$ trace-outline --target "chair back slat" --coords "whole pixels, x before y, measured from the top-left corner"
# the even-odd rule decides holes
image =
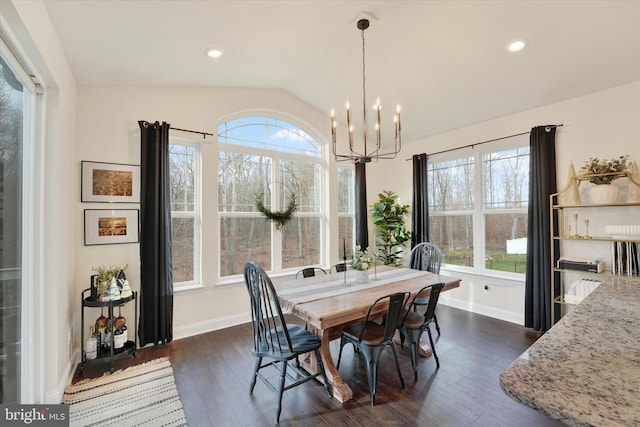
[[[253,339],[253,345],[255,353],[263,353],[267,352],[284,354],[293,352],[292,346],[285,319],[280,306],[276,292],[270,279],[261,267],[252,261],[245,265],[244,272],[245,281],[250,298],[251,308]]]
[[[444,283],[437,283],[431,286],[431,290],[429,298],[429,302],[424,316],[425,322],[429,321],[433,318],[439,298],[439,296],[444,286]]]
[[[434,244],[428,242],[424,242],[417,245],[411,250],[409,258],[409,268],[424,271],[428,271],[439,274],[443,256],[442,251]]]
[[[409,292],[400,292],[384,296],[377,299],[370,305],[365,318],[365,325],[370,319],[372,310],[383,300],[388,300],[388,306],[385,318],[385,329],[383,342],[390,340],[393,336],[399,320],[400,315],[410,294]],[[359,340],[362,341],[363,335],[366,329],[367,328],[363,328],[360,333]]]
[[[444,283],[436,283],[422,288],[416,293],[411,302],[408,306],[409,309],[417,299],[427,298],[423,295],[426,290],[430,289],[430,292],[428,296],[429,300],[424,315],[424,322],[426,323],[430,321],[434,316],[436,308],[439,298],[439,296],[444,286]],[[399,324],[405,323],[404,322],[409,313],[409,311],[407,308],[405,315]]]

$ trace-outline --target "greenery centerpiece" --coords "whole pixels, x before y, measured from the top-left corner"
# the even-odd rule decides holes
[[[382,260],[385,265],[391,265],[398,266],[401,262],[404,243],[411,239],[411,231],[405,227],[404,217],[409,211],[409,205],[404,205],[397,203],[398,195],[391,191],[386,190],[378,194],[379,200],[373,204],[371,210],[374,222],[378,229],[375,236],[376,248],[376,258]]]
[[[355,270],[364,271],[369,269],[373,263],[373,256],[369,253],[367,249],[363,250],[361,248],[359,245],[357,245],[354,252],[351,263],[352,266]]]
[[[289,221],[293,218],[293,214],[297,211],[297,203],[296,199],[295,194],[291,194],[289,202],[286,211],[272,211],[266,208],[264,205],[262,196],[258,194],[255,197],[255,203],[256,209],[264,215],[266,219],[274,221],[276,224],[276,228],[279,230]]]
[[[373,256],[369,253],[367,249],[363,250],[361,249],[360,245],[357,245],[353,254],[351,264],[355,272],[355,279],[356,283],[362,284],[368,282],[368,270],[374,262]]]

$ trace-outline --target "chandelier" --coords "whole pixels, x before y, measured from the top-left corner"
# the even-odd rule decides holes
[[[351,114],[349,102],[346,103],[346,119],[348,135],[349,150],[349,154],[339,154],[337,151],[337,122],[335,118],[335,110],[331,110],[332,149],[335,160],[341,162],[346,161],[350,161],[354,163],[367,163],[373,160],[388,159],[394,159],[401,149],[401,131],[400,106],[396,106],[396,112],[394,116],[394,145],[392,151],[385,152],[381,152],[381,114],[382,106],[378,97],[373,108],[375,112],[376,120],[374,127],[375,133],[375,141],[372,143],[367,141],[367,109],[366,90],[365,67],[365,41],[364,32],[369,26],[369,19],[361,19],[357,21],[357,28],[361,30],[362,44],[362,89],[363,97],[362,101],[363,107],[362,144],[358,144],[358,150],[354,146],[354,127],[351,121]]]

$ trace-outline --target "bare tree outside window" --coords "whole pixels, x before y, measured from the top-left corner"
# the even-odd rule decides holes
[[[322,193],[324,174],[320,144],[308,133],[296,125],[272,117],[249,116],[227,121],[219,126],[218,135],[219,144],[218,209],[220,221],[220,277],[242,274],[243,265],[248,261],[255,261],[268,271],[278,271],[312,265],[321,265],[324,242],[322,230],[326,215]],[[293,218],[279,230],[257,210],[255,204],[256,197],[261,197],[265,208],[272,211],[284,211],[294,196],[298,207]]]
[[[529,148],[525,141],[517,148],[467,155],[457,159],[429,163],[430,232],[431,240],[444,251],[444,263],[482,269],[524,273],[526,269],[526,247],[529,170]],[[474,242],[474,232],[478,228],[481,232],[482,242]],[[476,259],[484,259],[484,266],[475,265]],[[476,183],[475,176],[482,176],[482,182]]]

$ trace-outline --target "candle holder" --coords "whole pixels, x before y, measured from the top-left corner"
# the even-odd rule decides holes
[[[585,227],[585,234],[584,238],[586,239],[590,239],[593,237],[589,236],[589,228],[588,230],[589,224],[589,219],[585,219],[584,221]]]

